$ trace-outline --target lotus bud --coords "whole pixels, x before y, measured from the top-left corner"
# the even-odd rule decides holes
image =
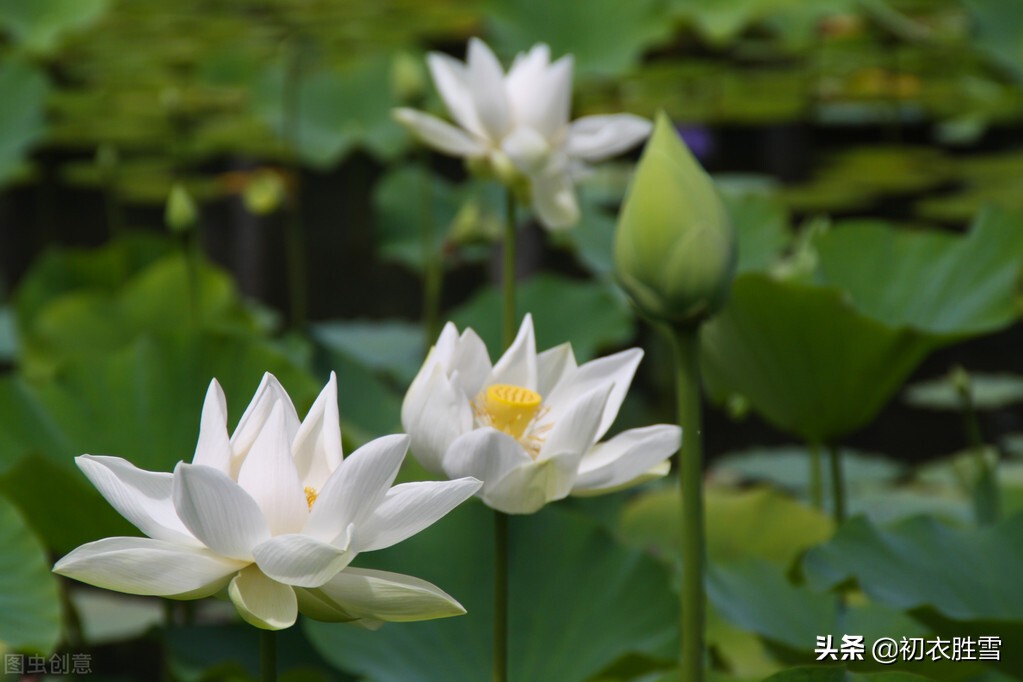
[[[179,183],[173,186],[169,195],[165,211],[165,222],[170,231],[176,233],[182,233],[187,232],[195,226],[198,218],[198,210],[192,198],[184,186]]]
[[[624,201],[615,238],[614,255],[617,274],[622,287],[641,313],[653,319],[683,327],[697,325],[720,309],[727,298],[737,261],[736,237],[723,204],[710,178],[685,146],[667,116],[662,113],[658,117],[653,134],[644,151]]]
[[[399,52],[394,57],[391,63],[390,76],[391,89],[396,101],[409,103],[421,101],[425,95],[427,86],[426,76],[422,67],[422,59],[418,58],[407,52]]]

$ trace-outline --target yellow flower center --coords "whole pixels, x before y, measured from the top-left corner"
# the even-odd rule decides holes
[[[522,439],[526,429],[540,410],[542,399],[538,393],[523,387],[503,384],[496,384],[487,388],[484,395],[482,409],[493,427],[510,435],[518,440]]]
[[[318,492],[314,488],[310,487],[304,487],[304,491],[308,507],[311,510],[318,496]]]

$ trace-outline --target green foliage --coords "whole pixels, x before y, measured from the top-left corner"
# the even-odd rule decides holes
[[[812,442],[827,442],[866,424],[898,388],[932,345],[925,339],[906,330],[889,327],[853,309],[844,292],[836,288],[811,286],[792,281],[777,281],[756,272],[737,277],[728,306],[704,328],[702,337],[704,378],[711,395],[720,402],[735,394],[741,395],[774,426]]]
[[[674,638],[675,610],[671,600],[663,599],[668,587],[667,575],[653,560],[619,546],[591,520],[550,507],[532,516],[513,516],[510,520],[510,678],[546,682],[584,681],[625,654],[660,652]],[[491,636],[492,512],[479,504],[465,504],[426,531],[402,543],[402,547],[359,556],[358,564],[401,572],[410,571],[449,592],[467,608],[467,616],[419,623],[387,624],[375,633],[356,628],[304,621],[305,630],[317,651],[333,664],[377,682],[429,679],[474,682],[489,676]]]
[[[15,60],[0,61],[0,92],[4,93],[0,108],[0,187],[24,172],[25,156],[32,146],[41,140],[45,132],[44,103],[50,89],[46,76],[36,68]],[[21,7],[32,7],[33,3],[8,3],[1,6],[6,8]]]
[[[55,649],[60,636],[60,622],[61,612],[56,578],[50,571],[49,561],[43,546],[31,531],[23,516],[14,505],[0,495],[0,544],[4,549],[0,556],[0,650],[6,648],[47,654]]]
[[[599,350],[622,345],[633,337],[635,323],[627,304],[616,290],[608,285],[581,281],[548,274],[539,274],[521,283],[517,295],[517,307],[519,320],[527,311],[533,314],[539,351],[568,341],[572,343],[576,358],[581,362],[594,357]],[[499,356],[500,324],[496,312],[500,310],[498,290],[488,287],[450,314],[450,318],[459,328],[472,327],[486,343],[494,362]],[[563,313],[567,310],[572,310],[571,316]]]
[[[58,47],[62,34],[83,29],[101,17],[109,4],[108,0],[34,0],[30,2],[5,2],[0,5],[0,29],[7,29],[17,43],[29,52],[41,54],[50,54]]]
[[[669,36],[670,25],[663,20],[658,0],[640,0],[624,3],[613,0],[591,0],[587,2],[567,2],[551,3],[544,0],[487,0],[495,48],[508,55],[527,50],[535,43],[542,42],[550,45],[554,59],[569,52],[573,55],[578,73],[599,76],[618,75],[636,65],[643,51],[661,42]]]

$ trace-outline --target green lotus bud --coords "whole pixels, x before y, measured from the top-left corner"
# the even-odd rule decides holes
[[[653,134],[644,151],[622,207],[614,245],[615,266],[620,283],[636,307],[648,317],[678,326],[695,326],[719,310],[726,300],[735,270],[737,257],[735,234],[725,209],[710,178],[685,146],[667,116],[662,113],[658,117]]]
[[[255,172],[245,187],[243,194],[243,202],[248,211],[256,215],[268,215],[276,211],[284,202],[286,195],[286,189],[283,178],[276,172],[269,170],[261,170]]]
[[[395,55],[391,63],[390,75],[391,89],[395,99],[400,102],[417,102],[424,97],[427,85],[426,77],[422,67],[422,59],[402,50]]]
[[[198,210],[191,196],[182,184],[177,183],[171,189],[165,209],[165,222],[171,232],[178,233],[186,232],[193,228],[198,218]]]

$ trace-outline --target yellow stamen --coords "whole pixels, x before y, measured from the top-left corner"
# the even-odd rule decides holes
[[[506,433],[517,439],[521,439],[526,429],[536,416],[541,407],[542,399],[538,393],[523,387],[510,385],[498,384],[486,388],[483,404],[483,409],[493,427]]]
[[[310,487],[305,487],[304,491],[307,503],[310,510],[311,510],[318,496],[317,492],[314,488]]]

